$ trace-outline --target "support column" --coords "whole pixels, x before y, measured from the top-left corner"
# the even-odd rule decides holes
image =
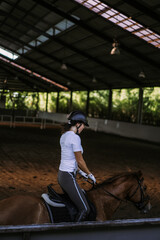
[[[59,90],[57,93],[57,96],[56,109],[57,114],[59,111]]]
[[[46,113],[48,110],[48,92],[46,92]]]
[[[142,117],[143,103],[143,89],[141,88],[139,88],[139,97],[138,108],[137,119],[137,123],[141,124],[142,122]]]
[[[89,105],[90,95],[90,91],[87,91],[87,96],[86,109],[86,114],[88,117],[89,109]]]
[[[73,91],[71,91],[70,94],[70,99],[69,112],[73,111],[72,110],[72,105],[73,95]]]
[[[112,89],[110,89],[109,92],[108,107],[108,119],[111,119],[112,115]]]
[[[39,92],[37,92],[37,99],[36,106],[36,110],[39,111]]]

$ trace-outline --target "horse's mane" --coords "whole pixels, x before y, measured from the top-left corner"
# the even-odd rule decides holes
[[[142,174],[142,172],[140,171],[136,172],[124,172],[117,175],[115,175],[103,181],[103,182],[96,185],[96,189],[98,187],[102,187],[104,185],[110,184],[117,180],[118,179],[122,177],[127,177],[131,176],[131,175],[136,177],[139,178]]]

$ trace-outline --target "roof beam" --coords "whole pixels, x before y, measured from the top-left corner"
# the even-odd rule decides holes
[[[83,84],[76,80],[71,77],[69,77],[60,72],[56,70],[52,70],[54,69],[48,66],[46,66],[39,62],[29,57],[24,54],[22,54],[16,53],[18,54],[22,57],[27,59],[32,62],[48,70],[49,71],[54,73],[55,74],[59,75],[64,78],[69,80],[70,81],[74,82],[81,86],[83,86],[86,90],[89,89],[87,85],[85,84]],[[2,31],[0,31],[0,33],[5,37],[3,38],[12,39],[12,41],[15,41],[29,47],[30,48],[46,56],[48,56],[48,54],[43,51],[32,46],[28,44],[27,44],[21,40],[11,36],[8,34]],[[61,84],[58,80],[57,82],[60,84]],[[68,86],[63,84],[65,86],[68,88]],[[71,86],[70,89],[71,90],[72,90]]]
[[[123,0],[123,2],[124,2],[140,11],[144,14],[146,14],[146,15],[151,17],[153,19],[159,22],[160,22],[160,15],[156,13],[156,12],[151,9],[153,8],[146,7],[146,5],[141,1],[134,0],[134,1],[127,0]]]
[[[69,15],[61,10],[52,5],[48,3],[43,0],[39,1],[40,0],[33,0],[33,1],[42,6],[46,8],[51,11],[52,11],[65,18],[73,22],[79,26],[99,37],[106,41],[106,40],[112,43],[113,41],[113,39],[109,36],[106,35],[90,26],[83,21],[81,20],[79,20],[70,15]],[[138,58],[139,58],[145,62],[159,69],[160,68],[160,64],[150,59],[146,56],[145,56],[134,49],[133,50],[125,45],[119,40],[119,41],[121,48],[122,49]],[[101,16],[97,15],[95,16],[99,17]]]
[[[32,59],[33,58],[30,58],[24,54],[22,54],[16,53],[22,57],[27,59],[28,57],[28,60],[33,62],[42,67],[48,70],[49,71],[61,76],[62,77],[70,81],[74,82],[79,85],[83,87],[87,90],[89,90],[89,89],[87,85],[80,82],[76,80],[71,77],[69,77],[62,73],[48,66],[46,66],[37,61]],[[26,46],[39,53],[45,56],[50,58],[55,61],[56,61],[57,58],[53,57],[55,56],[52,56],[44,51],[43,51],[38,48],[32,46],[19,39],[14,37],[9,34],[6,33],[2,31],[0,31],[0,32],[4,37],[5,38],[10,39],[8,40],[13,39],[11,40],[22,44],[24,45],[22,46]],[[63,84],[65,86],[68,88],[68,86]],[[61,83],[56,80],[57,82],[61,84]],[[72,90],[71,86],[70,89]]]
[[[5,18],[0,24],[0,29],[1,27],[4,23],[5,23],[7,19],[11,14],[14,10],[17,5],[18,5],[21,0],[17,0],[17,2],[13,4],[12,5],[12,9],[8,12],[10,13],[5,14]]]
[[[40,34],[42,34],[53,41],[54,41],[63,46],[68,48],[86,58],[91,60],[92,61],[105,68],[117,73],[133,82],[137,83],[135,84],[141,85],[141,83],[135,78],[115,67],[98,59],[83,51],[78,49],[75,47],[67,43],[62,40],[55,37],[50,36],[49,34],[45,33],[41,30],[38,28],[27,23],[22,20],[21,23],[22,23],[28,27],[32,28],[32,29]],[[77,71],[86,75],[91,79],[94,76],[92,76],[85,71],[77,68],[70,64],[66,64],[70,67]],[[96,77],[97,81],[99,82],[103,82],[107,87],[112,88],[112,85],[103,80]],[[47,54],[48,57],[49,57],[55,60],[55,61],[62,62],[62,61],[54,56]],[[10,18],[14,19],[18,21],[20,20],[15,17],[11,16],[10,16]],[[42,50],[41,53],[44,54],[46,54],[45,52],[42,53]],[[29,45],[29,47],[33,47],[31,46]],[[2,12],[1,9],[0,12]],[[25,45],[27,45],[26,43]]]
[[[24,72],[20,71],[22,70],[16,68],[16,70],[14,66],[9,64],[10,63],[5,62],[0,59],[0,64],[2,69],[4,69],[8,72],[10,72],[13,76],[13,72],[14,72],[15,76],[17,76],[17,72],[21,73],[23,75],[28,78],[28,74]],[[24,79],[20,77],[21,81],[22,81],[27,85],[32,88],[34,88],[33,84],[34,86],[35,84],[37,89],[45,91],[49,91],[50,89],[50,88],[45,86],[42,82],[38,82],[34,80],[34,82],[33,82],[30,80],[29,80],[30,78],[34,79],[38,80],[37,79],[33,77],[29,77],[28,81],[27,79],[26,81],[24,77]],[[6,69],[4,66],[6,65],[9,68]],[[8,69],[13,69],[13,71],[11,71],[7,69],[10,68]],[[7,59],[6,56],[5,58]],[[33,83],[29,83],[30,82],[31,82]],[[40,84],[40,88],[39,86]],[[19,75],[18,76],[19,78]]]
[[[8,78],[8,75],[7,74],[9,74],[13,77],[10,78],[15,78],[17,75],[15,71],[15,70],[9,70],[9,67],[11,69],[10,66],[5,67],[5,65],[1,60],[0,64],[0,68],[6,71],[7,72],[6,77]],[[20,81],[21,82],[22,82],[27,86],[32,89],[33,89],[34,92],[35,90],[33,84],[34,83],[31,83],[26,80],[25,79],[18,76],[18,78]],[[42,89],[37,86],[37,87],[39,90]],[[11,83],[14,84],[14,82]]]
[[[81,55],[101,65],[102,65],[102,63],[98,62],[96,59],[91,56],[87,54],[86,54],[80,50],[76,49],[78,48],[73,47],[69,44],[64,42],[63,40],[59,39],[58,40],[55,36],[53,37],[47,33],[32,25],[21,20],[21,21],[22,24],[28,27],[34,31],[40,34],[45,36],[51,40],[56,42],[61,45],[66,47],[77,53],[77,52]],[[85,75],[86,76],[90,79],[94,78],[93,77],[92,75],[82,69],[80,69],[72,65],[67,63],[67,66],[75,71]],[[47,54],[47,56],[56,61],[60,63],[63,61],[55,56],[51,56],[50,54]],[[103,80],[97,77],[98,78],[96,78],[98,82],[103,82],[103,84],[110,88],[111,86],[110,84]],[[19,22],[20,21],[17,17],[10,15],[10,18]],[[107,65],[103,63],[103,65],[104,67],[108,69]],[[4,11],[0,10],[0,13],[5,13]],[[116,71],[116,69],[113,70]],[[44,53],[46,54],[45,51]]]

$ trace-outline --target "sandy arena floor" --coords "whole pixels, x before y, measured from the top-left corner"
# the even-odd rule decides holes
[[[46,192],[46,186],[52,182],[56,191],[61,192],[61,190],[57,182],[57,177],[60,155],[60,148],[59,144],[60,132],[60,128],[58,125],[51,129],[41,130],[37,128],[19,128],[11,129],[8,127],[0,126],[0,199],[16,194],[29,193],[40,196],[42,192]],[[151,198],[152,210],[146,215],[140,213],[132,204],[128,202],[122,204],[113,217],[113,219],[144,218],[160,217],[160,146],[153,144],[101,133],[96,133],[86,129],[81,135],[82,143],[84,150],[84,157],[90,169],[96,177],[98,182],[100,182],[114,174],[126,171],[135,171],[142,170],[148,192]],[[79,179],[79,184],[86,190],[90,188],[89,184]]]

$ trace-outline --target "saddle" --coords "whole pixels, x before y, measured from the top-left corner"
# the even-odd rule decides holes
[[[43,193],[41,197],[43,199],[49,214],[51,223],[68,222],[74,222],[75,220],[75,218],[78,213],[78,211],[75,205],[74,204],[65,193],[63,194],[59,194],[52,188],[52,184],[51,184],[47,186],[48,190],[48,193]],[[86,195],[85,195],[91,210],[90,213],[85,220],[86,221],[95,221],[96,219],[96,211],[95,207],[92,202],[88,200]]]

